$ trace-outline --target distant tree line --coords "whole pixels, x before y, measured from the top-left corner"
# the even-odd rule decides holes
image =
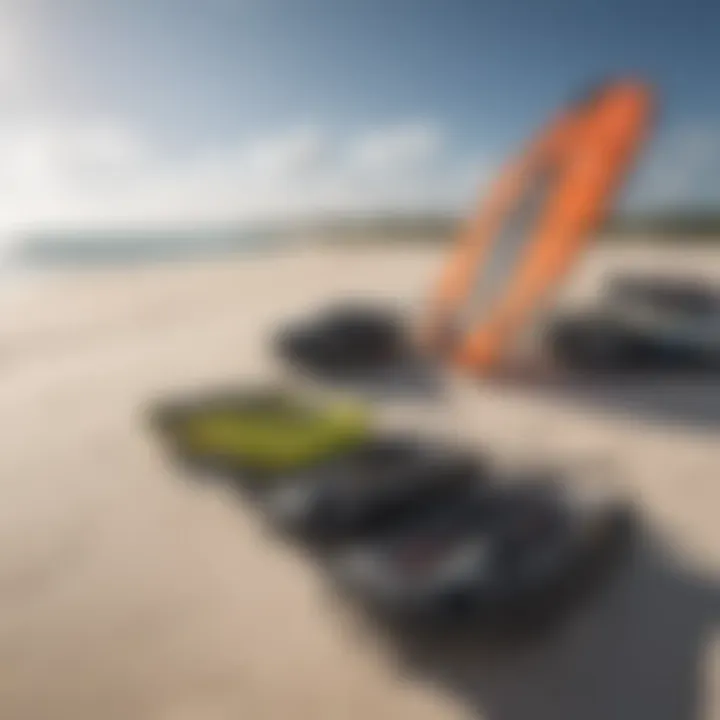
[[[645,214],[618,216],[612,219],[607,225],[608,231],[622,236],[639,234],[650,235],[667,238],[679,238],[685,236],[720,240],[720,211],[712,210],[678,211],[661,211]]]
[[[350,242],[354,240],[365,242],[441,242],[453,240],[467,219],[459,215],[437,213],[433,214],[394,214],[359,217],[336,217],[306,224],[303,233],[320,241],[335,242]],[[641,236],[656,236],[659,240],[670,241],[685,238],[720,242],[720,212],[667,211],[653,213],[616,215],[607,221],[599,230],[603,235],[621,240]]]

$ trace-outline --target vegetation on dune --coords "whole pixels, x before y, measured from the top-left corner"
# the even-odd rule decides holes
[[[347,217],[327,219],[305,225],[303,235],[321,242],[339,243],[350,242],[448,242],[454,240],[466,219],[461,216],[449,214],[405,215],[390,214],[362,217]],[[605,223],[601,231],[606,236],[618,240],[652,236],[660,241],[669,242],[687,240],[720,241],[720,211],[659,211],[651,213],[616,215]]]

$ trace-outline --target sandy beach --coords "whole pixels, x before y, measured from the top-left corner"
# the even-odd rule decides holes
[[[442,257],[440,248],[376,247],[309,248],[224,262],[61,273],[6,288],[0,296],[0,425],[4,438],[0,464],[0,717],[4,720],[265,720],[372,720],[482,718],[489,720],[685,720],[720,717],[720,445],[720,381],[654,379],[636,383],[572,386],[504,386],[462,377],[447,378],[438,396],[381,396],[379,421],[417,425],[469,441],[509,459],[538,453],[566,466],[597,460],[641,503],[649,535],[616,586],[554,637],[515,652],[488,653],[468,640],[462,648],[422,648],[375,631],[348,613],[328,589],[317,567],[268,533],[228,490],[192,481],[167,462],[142,422],[149,401],[176,391],[283,377],[268,351],[266,339],[279,320],[307,312],[338,296],[386,299],[417,309]],[[720,282],[720,250],[704,247],[619,247],[610,243],[592,251],[563,294],[566,302],[592,294],[605,270],[633,269],[685,271]]]

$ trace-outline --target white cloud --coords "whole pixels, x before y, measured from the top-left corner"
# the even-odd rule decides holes
[[[479,188],[495,171],[494,157],[468,158],[454,153],[437,124],[417,121],[393,124],[342,135],[317,126],[294,126],[282,131],[169,156],[159,144],[126,124],[111,120],[21,122],[0,121],[0,231],[4,235],[40,228],[126,227],[155,224],[172,225],[237,221],[332,212],[423,211],[441,209],[470,210]],[[648,158],[626,200],[637,205],[661,205],[685,201],[706,192],[720,200],[717,180],[720,176],[720,135],[712,127],[694,126],[680,129],[649,148]]]
[[[425,123],[410,123],[376,130],[360,137],[351,149],[351,160],[359,169],[383,172],[394,172],[401,170],[415,169],[436,158],[443,145],[442,135],[436,126]]]
[[[81,123],[0,124],[0,225],[6,231],[47,227],[118,226],[225,221],[339,211],[372,211],[396,209],[428,209],[460,205],[469,202],[478,179],[477,167],[463,160],[452,160],[439,130],[433,125],[415,122],[338,137],[318,127],[305,126],[220,147],[209,148],[184,156],[168,157],[148,139],[124,125],[106,120]]]

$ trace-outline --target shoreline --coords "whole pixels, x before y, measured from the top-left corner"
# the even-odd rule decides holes
[[[219,242],[211,238],[202,240],[202,232],[191,240],[165,240],[151,243],[141,234],[125,237],[120,235],[115,239],[80,240],[47,239],[38,244],[31,242],[16,242],[5,252],[0,265],[4,273],[81,268],[91,270],[113,267],[125,268],[228,261],[272,254],[282,254],[300,248],[387,248],[450,250],[455,242],[457,229],[446,235],[367,233],[361,230],[350,232],[339,230],[310,233],[290,231],[255,237],[251,234],[225,237]],[[647,232],[635,232],[627,234],[601,233],[590,244],[591,248],[608,246],[620,248],[655,247],[660,250],[678,248],[707,248],[720,247],[720,233],[707,235],[701,234],[690,235],[674,234],[660,236]]]

